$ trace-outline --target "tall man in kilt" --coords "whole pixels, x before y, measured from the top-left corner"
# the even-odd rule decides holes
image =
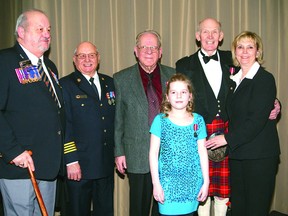
[[[200,22],[196,34],[197,41],[200,45],[200,49],[195,53],[188,57],[184,57],[176,62],[176,71],[184,74],[190,78],[193,84],[195,92],[195,96],[194,100],[195,104],[195,112],[196,112],[203,116],[206,123],[208,138],[215,135],[228,132],[228,118],[225,106],[226,97],[229,90],[228,85],[230,81],[230,73],[229,69],[232,64],[232,57],[230,51],[222,51],[218,49],[219,43],[223,41],[224,34],[221,29],[221,22],[211,18],[206,18]],[[227,211],[227,206],[229,202],[230,192],[230,186],[229,177],[230,173],[228,161],[228,157],[224,155],[222,158],[212,158],[209,153],[209,170],[210,182],[208,198],[205,202],[199,205],[198,212],[199,216],[210,216],[211,198],[212,196],[214,199],[214,216],[225,216]],[[275,109],[271,112],[270,119],[276,118],[280,110],[280,106],[277,100],[276,101]]]

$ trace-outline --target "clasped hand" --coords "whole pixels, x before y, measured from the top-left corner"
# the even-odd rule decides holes
[[[225,135],[218,135],[210,139],[205,142],[205,146],[208,150],[209,149],[211,148],[212,150],[218,148],[227,144],[226,140],[224,136]]]

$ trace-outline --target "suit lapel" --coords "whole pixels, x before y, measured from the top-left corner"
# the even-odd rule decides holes
[[[222,62],[225,62],[224,58],[221,54],[221,50],[220,52],[219,50],[220,62],[222,73],[222,79],[221,88],[224,88],[224,90],[226,96],[229,90],[229,83],[231,82],[229,69],[229,65],[228,65]]]
[[[131,98],[131,103],[139,104],[139,106],[143,109],[143,113],[145,113],[148,117],[148,103],[146,93],[145,93],[143,85],[138,66],[138,64],[135,64],[133,69],[131,71],[129,79],[129,83],[127,80],[127,86],[128,84],[131,88],[131,92],[133,95]],[[165,69],[159,65],[160,69],[160,73],[162,90],[162,95],[164,95],[166,90],[166,86],[168,81],[170,77],[169,73],[167,73],[164,71]]]
[[[101,99],[102,100],[106,97],[105,93],[106,95],[106,83],[104,77],[100,74],[98,73],[100,85],[101,91],[101,97],[100,95]]]
[[[111,92],[111,89],[109,90],[109,86],[105,78],[102,74],[98,73],[100,85],[101,87],[101,100],[104,100],[106,97],[107,101],[109,98],[107,97],[110,97],[105,95],[108,93],[108,95],[110,90]]]
[[[49,63],[45,57],[44,58],[44,63],[48,71],[49,75],[51,79],[55,90],[58,98],[61,105],[62,107],[63,105],[63,99],[61,90],[59,84],[58,78],[52,69],[50,68]],[[47,88],[46,85],[45,88]]]
[[[195,56],[194,62],[192,61],[190,62],[191,64],[192,69],[194,66],[195,70],[195,73],[197,77],[197,79],[198,81],[201,80],[200,82],[194,82],[194,85],[198,86],[198,88],[203,89],[207,89],[204,87],[208,84],[210,86],[206,77],[204,70],[198,57],[198,52],[200,51],[198,51]],[[195,64],[195,66],[192,65]]]
[[[235,96],[239,91],[241,91],[242,88],[244,88],[252,82],[252,79],[250,79],[244,78],[234,93]]]
[[[207,89],[208,89],[210,88],[212,93],[213,93],[213,91],[208,81],[203,68],[199,59],[198,55],[199,49],[198,52],[194,54],[194,58],[190,59],[192,60],[190,63],[190,67],[193,68],[194,74],[193,72],[194,76],[192,77],[192,81],[195,89],[201,89],[198,91],[196,90],[195,92],[197,98],[197,93],[198,94],[203,94],[198,96],[198,97],[202,98],[203,97],[207,97],[208,94]],[[201,103],[205,110],[209,109],[208,108],[208,104],[209,100],[198,100],[198,103]],[[193,79],[197,80],[197,82],[193,81]],[[214,93],[213,96],[215,99]]]
[[[14,48],[17,52],[18,53],[21,60],[21,61],[28,60],[29,60],[28,56],[26,54],[18,42],[17,42],[14,47]]]
[[[135,64],[133,69],[131,70],[129,82],[126,83],[131,86],[131,92],[133,95],[131,98],[131,103],[134,103],[139,104],[140,108],[141,106],[143,110],[143,113],[146,113],[148,116],[148,103],[146,95],[144,89],[142,81],[138,67],[138,64]]]
[[[170,78],[170,77],[169,73],[165,72],[165,69],[161,67],[160,63],[159,65],[160,71],[161,82],[162,92],[162,96],[164,96],[166,92],[168,81]]]

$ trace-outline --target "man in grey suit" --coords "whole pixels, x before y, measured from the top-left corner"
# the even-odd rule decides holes
[[[160,35],[155,31],[149,29],[138,34],[136,38],[136,44],[134,48],[134,52],[138,60],[136,64],[119,72],[114,75],[114,80],[116,95],[115,132],[115,161],[118,171],[122,174],[127,173],[129,181],[130,191],[130,216],[148,216],[149,214],[153,188],[150,174],[148,157],[149,153],[150,136],[149,132],[151,121],[155,114],[151,114],[150,108],[154,101],[158,112],[162,98],[162,93],[164,93],[166,88],[166,83],[171,75],[176,72],[173,68],[160,64],[159,61],[162,55],[161,40]],[[151,84],[156,95],[154,100],[149,105],[151,89]]]

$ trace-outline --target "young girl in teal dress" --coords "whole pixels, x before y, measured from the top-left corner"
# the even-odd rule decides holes
[[[192,85],[188,78],[181,74],[175,74],[170,79],[167,85],[166,95],[163,100],[161,107],[161,113],[156,116],[151,126],[150,132],[151,136],[149,157],[150,167],[153,185],[153,193],[154,199],[159,203],[159,211],[161,215],[188,215],[197,210],[198,203],[206,200],[208,193],[209,180],[208,167],[208,158],[206,148],[204,144],[207,136],[205,123],[202,117],[198,114],[193,112],[193,104]]]

